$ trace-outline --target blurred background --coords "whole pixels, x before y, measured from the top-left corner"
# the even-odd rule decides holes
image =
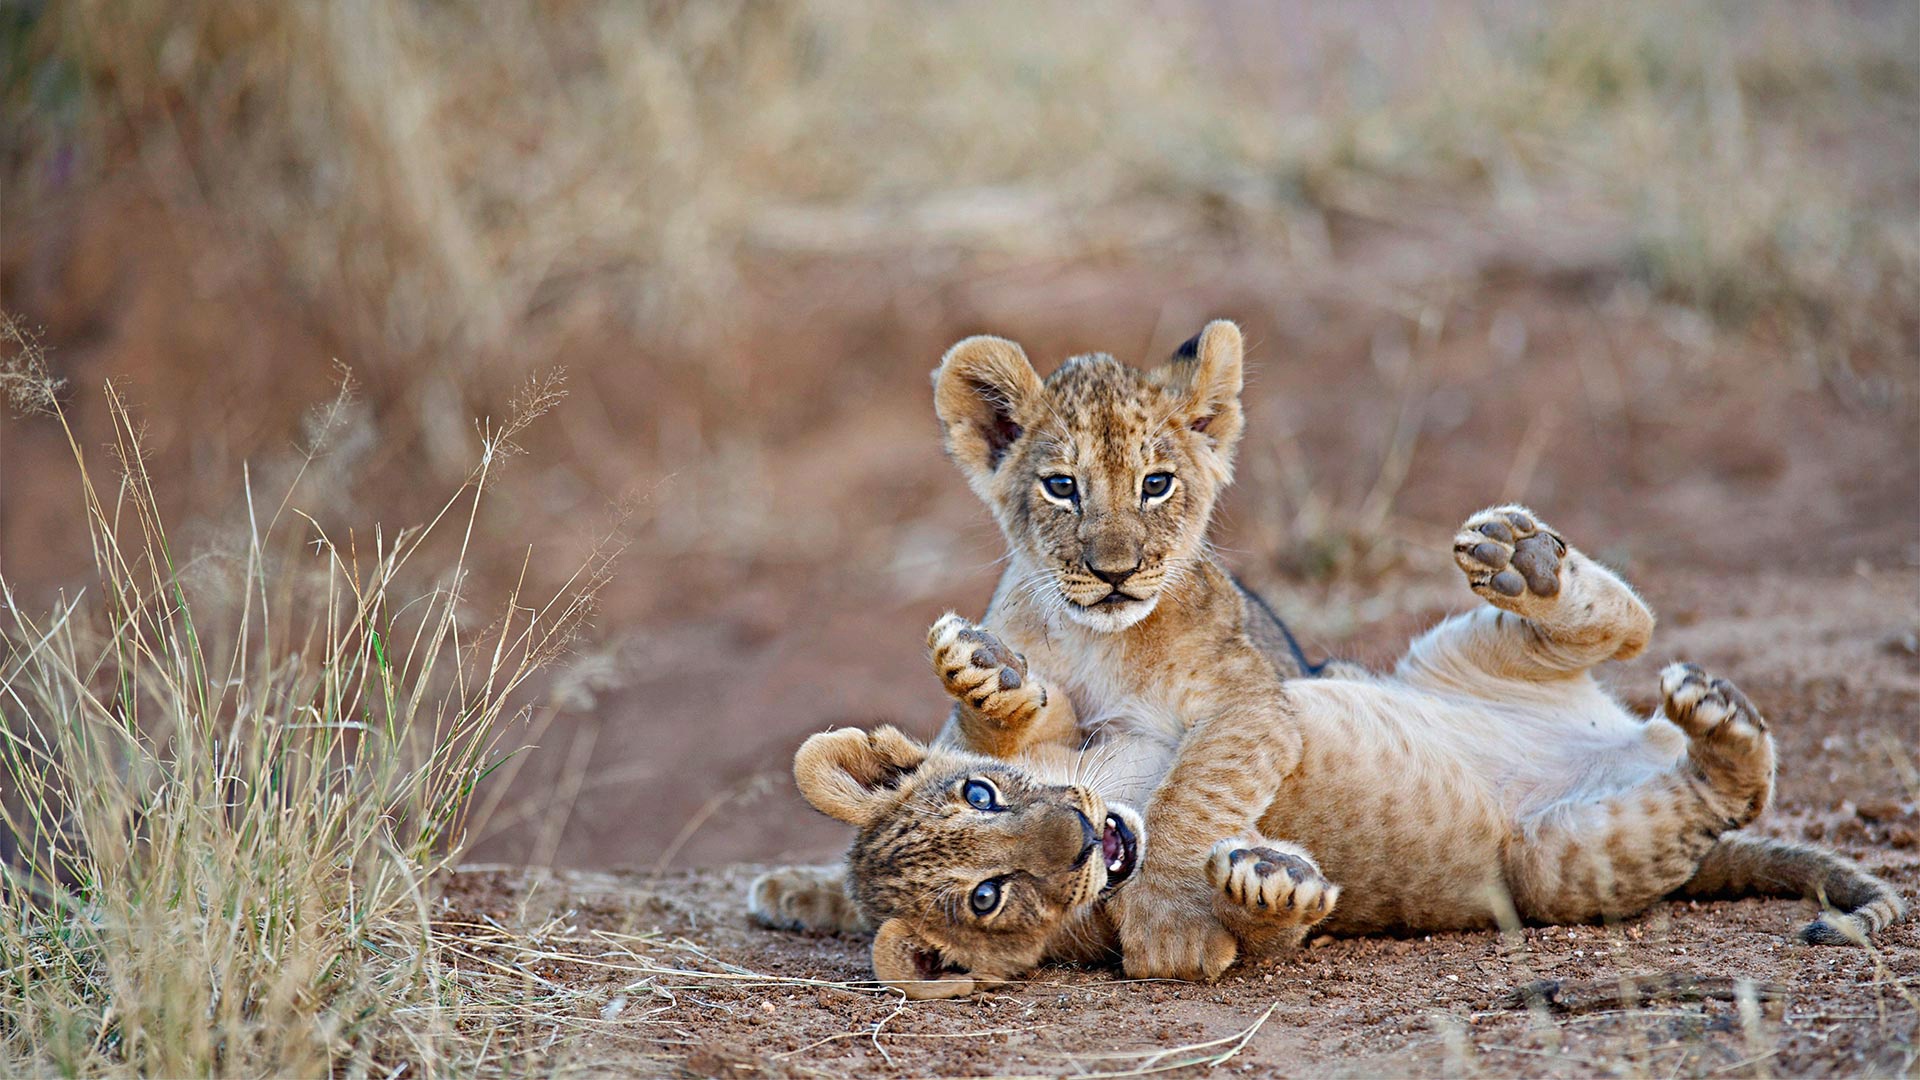
[[[473,536],[475,602],[556,588],[611,528],[630,542],[590,634],[553,675],[520,735],[538,747],[496,777],[478,859],[580,866],[670,866],[831,854],[843,837],[793,796],[785,768],[799,739],[830,724],[887,720],[929,734],[945,714],[922,657],[924,627],[943,611],[983,608],[1002,546],[990,519],[941,456],[926,377],[948,343],[984,330],[1020,339],[1043,370],[1079,351],[1156,363],[1212,316],[1238,319],[1250,334],[1249,436],[1216,532],[1225,556],[1318,651],[1385,662],[1408,634],[1464,602],[1443,547],[1458,519],[1497,499],[1524,499],[1641,585],[1672,623],[1737,608],[1770,580],[1886,572],[1911,608],[1920,541],[1920,9],[1911,3],[1114,2],[1109,4],[828,2],[17,0],[0,7],[0,306],[39,328],[85,446],[109,439],[101,384],[110,376],[140,411],[177,543],[217,556],[244,520],[246,490],[283,491],[345,369],[357,386],[293,500],[334,536],[430,518],[479,455],[478,418],[503,418],[527,381],[564,368],[569,398],[524,436]],[[0,416],[0,572],[37,608],[83,583],[91,562],[65,437],[45,417]],[[1911,726],[1918,697],[1888,712]]]

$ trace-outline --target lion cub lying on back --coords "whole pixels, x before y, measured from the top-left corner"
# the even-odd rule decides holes
[[[1017,976],[1042,960],[1120,952],[1129,975],[1214,978],[1242,951],[1275,948],[1320,921],[1335,932],[1487,926],[1504,912],[1549,923],[1631,913],[1672,892],[1792,890],[1838,905],[1802,933],[1810,940],[1847,941],[1897,918],[1900,901],[1887,887],[1831,853],[1733,834],[1771,798],[1774,749],[1761,717],[1733,686],[1678,665],[1663,676],[1664,716],[1641,722],[1604,694],[1589,669],[1645,649],[1653,617],[1628,588],[1521,507],[1496,508],[1471,518],[1455,541],[1456,560],[1489,607],[1444,622],[1415,643],[1391,677],[1342,672],[1311,679],[1285,630],[1212,559],[1203,535],[1240,431],[1241,336],[1230,323],[1214,322],[1165,368],[1140,374],[1104,356],[1075,357],[1042,384],[1016,345],[987,337],[961,342],[936,372],[936,397],[950,452],[994,511],[1014,551],[983,630],[949,617],[933,629],[934,665],[958,704],[936,747],[929,749],[888,728],[815,735],[796,757],[796,777],[810,803],[860,828],[844,874],[779,870],[754,883],[751,908],[771,924],[875,928],[875,974],[919,993],[965,993],[976,981]]]
[[[1664,896],[1757,892],[1822,895],[1833,906],[1800,935],[1816,944],[1854,941],[1898,918],[1902,905],[1891,888],[1829,851],[1729,832],[1756,816],[1771,796],[1774,754],[1764,720],[1735,686],[1681,663],[1662,673],[1662,714],[1641,720],[1605,696],[1586,673],[1542,683],[1494,645],[1508,635],[1538,643],[1545,627],[1599,631],[1560,609],[1630,592],[1520,508],[1499,508],[1470,518],[1455,554],[1477,588],[1557,621],[1545,623],[1492,608],[1448,620],[1416,641],[1391,676],[1324,676],[1287,683],[1288,713],[1271,716],[1268,729],[1302,738],[1301,764],[1254,808],[1255,829],[1216,840],[1194,878],[1241,953],[1256,955],[1296,943],[1315,924],[1337,933],[1487,927],[1504,917],[1556,923],[1632,914]],[[850,915],[875,928],[874,973],[915,997],[951,996],[1022,975],[1044,960],[1098,960],[1118,947],[1114,911],[1156,833],[1113,791],[1131,788],[1108,765],[1133,756],[1115,732],[1081,750],[1051,742],[1020,745],[1006,760],[919,743],[888,727],[813,735],[795,757],[800,790],[817,809],[860,828],[843,875],[778,871],[756,883],[753,903],[763,922],[840,924]],[[950,692],[971,703],[981,686],[996,688],[1008,731],[1024,731],[1052,691],[1043,677],[986,631],[949,615],[931,633],[935,666]],[[1531,582],[1506,598],[1503,571]]]

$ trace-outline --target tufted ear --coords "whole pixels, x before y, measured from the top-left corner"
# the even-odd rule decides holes
[[[871,955],[874,974],[878,981],[903,991],[909,999],[924,1000],[967,996],[975,990],[975,980],[967,974],[946,966],[940,946],[912,928],[902,918],[892,918],[884,922],[875,934]]]
[[[869,732],[852,727],[812,735],[797,751],[793,769],[799,790],[811,805],[827,815],[856,826],[864,826],[887,804],[889,795],[925,760],[927,747],[887,725]]]
[[[1170,383],[1186,396],[1182,416],[1188,428],[1205,436],[1223,456],[1230,458],[1243,427],[1240,399],[1243,382],[1244,339],[1238,327],[1229,320],[1214,320],[1177,350],[1170,368]]]
[[[1041,382],[1020,346],[1007,339],[984,335],[966,338],[952,347],[933,374],[936,412],[943,425],[946,448],[977,490],[981,489],[1027,426],[1029,410],[1037,404],[1042,390]]]

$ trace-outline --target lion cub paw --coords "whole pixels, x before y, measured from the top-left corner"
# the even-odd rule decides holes
[[[1733,802],[1730,811],[1740,825],[1756,816],[1771,797],[1775,761],[1773,743],[1763,716],[1742,691],[1729,681],[1711,676],[1695,665],[1675,662],[1662,671],[1663,712],[1689,736],[1688,754],[1716,791]]]
[[[928,640],[933,667],[947,693],[986,719],[1002,725],[1018,727],[1030,722],[1047,700],[1047,690],[1038,680],[1030,678],[1026,658],[1010,649],[987,630],[951,612],[936,622],[929,631]]]
[[[1325,879],[1317,865],[1303,855],[1280,851],[1273,847],[1227,839],[1214,844],[1205,867],[1208,880],[1224,898],[1254,916],[1300,927],[1310,927],[1327,917],[1333,910],[1341,890]]]
[[[1693,740],[1721,744],[1730,749],[1753,746],[1766,738],[1767,723],[1752,702],[1731,681],[1711,676],[1698,666],[1688,663],[1672,663],[1662,671],[1661,684],[1664,714]]]
[[[840,933],[856,932],[865,928],[864,922],[845,891],[843,873],[839,867],[781,867],[762,874],[750,884],[748,898],[748,914],[753,923],[772,929]]]
[[[1561,537],[1524,506],[1510,505],[1486,509],[1469,518],[1454,539],[1454,557],[1473,591],[1497,607],[1529,618],[1552,607],[1562,591],[1567,546]]]

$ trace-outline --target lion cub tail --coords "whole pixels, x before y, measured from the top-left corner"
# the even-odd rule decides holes
[[[1866,872],[1855,862],[1818,846],[1736,833],[1724,834],[1702,861],[1694,877],[1677,892],[1688,897],[1755,895],[1803,897],[1818,900],[1826,910],[1798,933],[1801,940],[1812,945],[1864,944],[1866,937],[1894,923],[1904,916],[1905,906],[1897,891],[1888,883]]]

